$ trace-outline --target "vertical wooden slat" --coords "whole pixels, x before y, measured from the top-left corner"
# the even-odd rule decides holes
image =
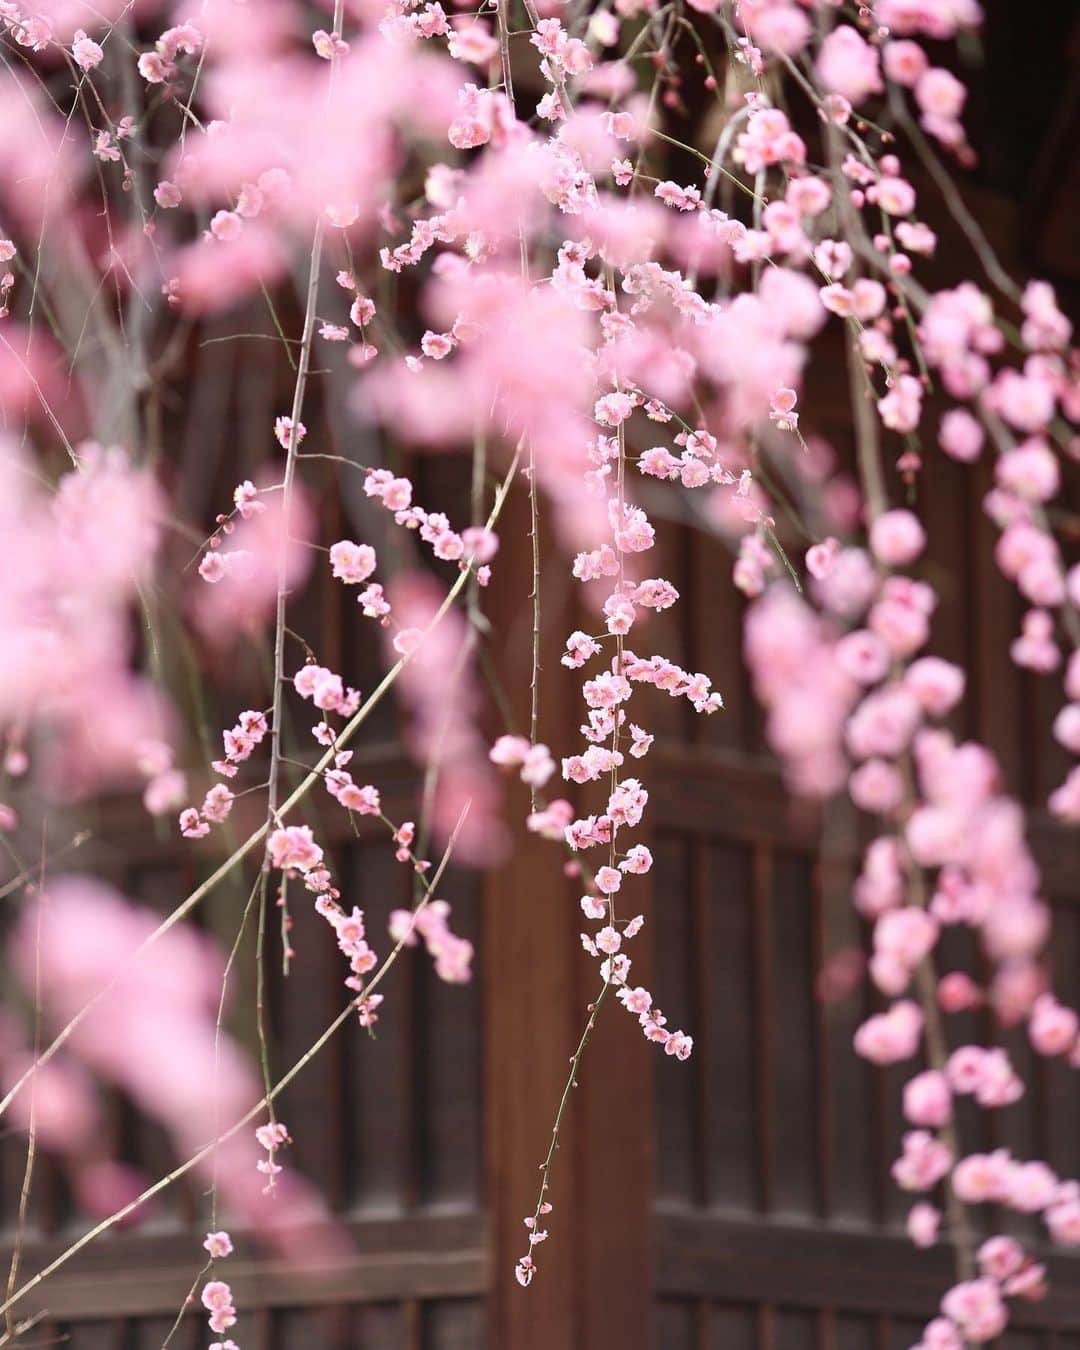
[[[514,1262],[528,1250],[524,1216],[533,1212],[540,1179],[538,1168],[546,1154],[571,1055],[585,1021],[586,1011],[575,995],[576,890],[561,877],[557,852],[532,838],[515,851],[512,863],[491,874],[486,902],[484,982],[486,1007],[485,1144],[494,1228],[492,1306],[492,1342],[529,1348],[571,1342],[576,1315],[579,1263],[573,1209],[576,1186],[574,1141],[581,1098],[575,1092],[554,1171],[549,1199],[555,1208],[545,1223],[553,1235],[537,1253],[539,1273],[529,1290],[514,1285]],[[522,811],[524,795],[511,794],[511,809]]]
[[[858,978],[853,989],[828,988],[819,977],[817,996],[821,1004],[822,1090],[824,1105],[822,1125],[826,1212],[831,1219],[869,1221],[875,1213],[876,1162],[873,1127],[873,1077],[867,1064],[854,1053],[853,1036],[870,1009],[866,981]],[[822,951],[818,974],[843,954],[851,956],[861,950],[860,924],[851,901],[853,870],[851,861],[827,856],[815,868],[815,886],[820,914]],[[843,827],[830,816],[828,838]],[[843,837],[849,848],[855,848],[851,830]]]
[[[125,891],[136,903],[148,905],[163,915],[169,913],[183,896],[188,893],[194,880],[191,867],[166,855],[161,861],[132,869],[127,875]],[[178,1159],[169,1133],[156,1121],[140,1112],[129,1119],[131,1147],[121,1155],[155,1180],[172,1170]],[[178,1226],[191,1222],[199,1208],[199,1185],[183,1177],[154,1201],[155,1221],[160,1224],[164,1215],[169,1215]],[[199,924],[205,923],[205,916],[199,915]]]
[[[708,674],[724,700],[724,711],[712,716],[694,719],[695,740],[704,745],[732,750],[746,749],[749,745],[752,698],[745,666],[741,658],[743,605],[730,580],[733,557],[724,543],[696,531],[691,534],[691,565],[688,571],[688,589],[684,599],[692,619],[690,631],[693,668]]]
[[[816,1313],[801,1310],[779,1309],[776,1315],[775,1326],[775,1350],[818,1350],[818,1329]]]
[[[411,1140],[407,1125],[411,1050],[406,1038],[405,971],[419,953],[405,952],[383,986],[385,1000],[372,1035],[357,1027],[341,1039],[346,1148],[344,1160],[349,1171],[345,1191],[356,1208],[383,1213],[400,1211],[405,1207],[411,1155]],[[372,848],[356,845],[346,858],[347,887],[343,887],[343,899],[364,909],[371,944],[382,954],[388,949],[387,921],[391,909],[409,904],[409,874],[385,847]]]
[[[1045,1063],[1045,1096],[1046,1159],[1062,1178],[1075,1178],[1080,1172],[1080,1098],[1076,1071],[1059,1058]],[[1054,933],[1051,952],[1052,971],[1055,993],[1072,1007],[1080,1006],[1080,913],[1075,904],[1061,904],[1054,907]]]
[[[666,834],[653,839],[653,883],[658,895],[669,898],[661,901],[655,938],[656,974],[652,993],[673,1027],[690,1028],[693,1010],[690,994],[697,970],[703,965],[700,951],[694,946],[690,893],[692,881],[690,846],[684,838]],[[698,1203],[701,1147],[696,1125],[694,1071],[709,1072],[709,1040],[706,1034],[706,1048],[697,1050],[688,1065],[664,1056],[658,1057],[654,1070],[657,1141],[656,1183],[658,1200],[688,1204]]]
[[[658,1074],[669,1065],[682,1070],[690,1084],[693,1062],[676,1061],[645,1040],[636,1019],[617,1004],[605,1007],[587,1054],[594,1056],[581,1073],[581,1132],[577,1162],[581,1208],[582,1309],[579,1344],[586,1346],[635,1342],[647,1350],[653,1254],[649,1222],[653,1208],[655,1131],[653,1105]],[[639,884],[620,897],[622,916],[644,915],[645,927],[628,945],[632,978],[657,991],[653,946],[660,925],[667,921],[670,909],[651,875],[632,879]],[[596,979],[596,964],[579,953],[579,967],[585,971],[588,989]],[[684,1029],[694,1033],[693,1009]],[[663,1007],[669,994],[666,988],[657,997]]]
[[[919,1343],[924,1324],[919,1322],[906,1319],[887,1319],[887,1331],[884,1343],[887,1350],[910,1350]]]
[[[124,1350],[159,1350],[165,1338],[171,1331],[175,1317],[140,1319],[130,1324],[124,1343]],[[206,1324],[201,1318],[185,1317],[169,1345],[169,1350],[192,1350],[206,1332]],[[236,1327],[230,1329],[229,1335],[236,1339],[244,1333],[245,1325],[251,1322],[250,1316],[238,1318]],[[109,1342],[102,1342],[103,1348]]]
[[[422,1205],[477,1207],[480,1200],[480,1158],[482,1051],[481,1011],[482,991],[478,974],[465,985],[448,985],[439,979],[425,953],[418,959],[414,1026],[419,1094],[416,1102],[417,1150],[421,1166],[419,1195]],[[441,893],[452,905],[451,921],[454,932],[476,944],[479,937],[480,885],[474,873],[449,872]]]
[[[772,1207],[778,1212],[814,1214],[820,1210],[820,1191],[817,1173],[817,1046],[815,1042],[811,928],[811,895],[809,863],[801,857],[779,854],[773,863],[773,923],[771,947],[775,993],[775,1020],[773,1024],[775,1075],[772,1086],[775,1105],[775,1182]]]
[[[709,1350],[757,1350],[757,1315],[751,1305],[717,1304],[711,1308]]]
[[[316,1345],[321,1350],[351,1350],[353,1343],[350,1325],[350,1311],[344,1307],[275,1310],[272,1316],[271,1350],[308,1350]]]
[[[835,1318],[834,1326],[835,1350],[877,1350],[877,1334],[874,1319],[842,1315]]]
[[[687,902],[691,910],[692,956],[689,978],[690,1008],[688,1027],[701,1041],[694,1044],[699,1053],[692,1059],[693,1116],[695,1141],[694,1198],[698,1205],[706,1203],[710,1192],[711,1147],[714,1100],[705,1070],[715,1040],[710,1006],[714,976],[702,954],[712,946],[710,906],[706,889],[706,841],[697,838],[691,847],[691,875]]]
[[[779,1350],[776,1337],[777,1319],[775,1307],[769,1303],[760,1303],[757,1310],[757,1340],[758,1350]]]
[[[752,931],[753,900],[751,859],[748,849],[708,844],[702,846],[702,889],[707,930],[698,938],[696,964],[707,996],[703,1013],[704,1040],[700,1069],[704,1081],[707,1106],[703,1144],[707,1203],[751,1211],[755,1203],[754,1154],[754,1111]]]
[[[482,1350],[489,1344],[485,1326],[484,1305],[480,1300],[441,1300],[422,1305],[420,1350]]]
[[[757,1184],[759,1205],[765,1212],[770,1212],[775,1201],[776,1112],[773,1087],[776,1069],[773,1028],[775,1013],[775,993],[772,957],[772,855],[763,845],[757,845],[753,854],[753,924],[755,1111],[757,1123]]]
[[[659,1300],[656,1305],[654,1317],[655,1344],[663,1350],[697,1350],[697,1321],[695,1305],[689,1301]]]
[[[695,1305],[695,1350],[709,1350],[712,1337],[712,1307],[706,1299],[698,1299]]]
[[[338,949],[332,929],[313,907],[311,894],[295,882],[289,888],[288,903],[293,925],[291,940],[296,954],[287,977],[283,976],[277,928],[281,912],[274,907],[272,889],[268,912],[267,976],[274,1003],[274,1042],[271,1063],[275,1078],[281,1067],[295,1062],[345,1004],[349,995],[342,982],[349,972],[347,962]],[[341,1170],[343,1161],[341,1042],[361,1038],[364,1033],[353,1021],[306,1068],[302,1077],[284,1093],[277,1108],[294,1141],[295,1166],[313,1181],[332,1206],[340,1206],[344,1198]],[[343,898],[347,908],[351,906],[347,888]]]
[[[360,1350],[408,1350],[403,1309],[399,1303],[364,1305],[353,1310],[352,1325],[353,1344]]]
[[[952,927],[944,930],[938,946],[938,966],[940,973],[959,969],[970,974],[982,984],[984,977],[980,955],[974,935],[966,928]],[[955,1102],[955,1128],[960,1152],[967,1153],[989,1149],[993,1141],[991,1114],[978,1106],[971,1097],[958,1097]],[[972,1011],[945,1017],[945,1030],[950,1051],[964,1044],[984,1044],[995,1036],[995,1027],[988,1012]],[[985,1229],[991,1217],[985,1207],[976,1207],[971,1213],[971,1223],[977,1234]],[[916,1069],[909,1067],[903,1078],[909,1077]],[[902,1212],[899,1205],[894,1213]]]
[[[1025,1092],[1020,1101],[1007,1108],[991,1113],[990,1123],[994,1146],[1009,1148],[1015,1157],[1024,1160],[1045,1157],[1039,1129],[1040,1118],[1045,1112],[1045,1082],[1042,1074],[1043,1064],[1032,1048],[1025,1026],[1004,1029],[996,1028],[996,1037],[1025,1085]],[[1002,1207],[996,1216],[998,1231],[1004,1230],[1028,1242],[1041,1240],[1045,1229],[1038,1216],[1018,1214]]]
[[[1018,635],[1021,606],[1014,586],[1003,577],[993,558],[997,529],[983,512],[976,513],[975,540],[971,564],[974,580],[971,611],[975,632],[975,658],[966,672],[968,684],[966,699],[974,714],[974,728],[979,740],[991,747],[1001,764],[1005,780],[1013,792],[1024,794],[1023,774],[1025,729],[1019,712],[1020,674],[1008,655],[1011,642]],[[985,461],[972,468],[971,491],[981,499],[993,481],[992,465],[988,456]]]
[[[555,1208],[544,1222],[552,1237],[536,1251],[539,1272],[528,1291],[513,1283],[513,1264],[527,1249],[523,1216],[532,1213],[555,1112],[591,1000],[600,991],[597,964],[581,952],[580,883],[566,881],[559,847],[528,835],[486,880],[483,975],[485,1004],[485,1144],[494,1241],[490,1334],[492,1345],[523,1350],[599,1343],[600,1327],[612,1343],[650,1344],[649,1199],[651,1192],[651,1049],[617,1003],[604,1007],[569,1106],[549,1197]],[[490,613],[504,640],[497,659],[518,726],[527,726],[532,655],[528,502],[515,490],[501,525],[503,548],[488,597]],[[555,677],[568,624],[568,605],[555,614],[548,605],[543,617],[540,738],[556,748],[579,743],[580,693],[575,681]],[[508,785],[505,810],[519,821],[529,805],[521,784]],[[566,582],[566,560],[554,556],[540,589]],[[633,941],[635,963],[643,961],[652,937],[650,926]],[[551,527],[542,510],[541,534]]]

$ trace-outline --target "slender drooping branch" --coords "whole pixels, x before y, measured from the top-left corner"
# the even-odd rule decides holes
[[[94,1226],[68,1247],[16,1291],[9,1294],[0,1309],[0,1315],[5,1317],[29,1294],[91,1243],[211,1156],[218,1147],[258,1119],[299,1075],[355,1012],[358,1004],[369,998],[388,973],[413,935],[418,918],[432,899],[452,856],[453,849],[469,809],[467,802],[456,823],[441,860],[421,901],[412,912],[412,920],[362,992],[349,1002],[291,1067],[245,1115],[132,1200]]]
[[[282,803],[277,814],[281,820],[303,800],[314,785],[322,781],[325,771],[332,765],[335,755],[348,744],[395,683],[409,658],[403,656],[397,660],[339,734],[334,745],[327,749],[310,771]],[[195,888],[131,954],[128,962],[135,963],[172,928],[196,908],[267,836],[268,827],[265,821],[217,867],[205,881]],[[51,1060],[86,1018],[123,979],[120,975],[106,984],[62,1029],[28,1069],[17,1079],[0,1102],[0,1117],[38,1069]],[[472,565],[463,567],[424,631],[425,638],[441,622],[465,587],[473,572]],[[516,453],[497,493],[485,527],[491,530],[500,517],[520,462],[520,453]]]

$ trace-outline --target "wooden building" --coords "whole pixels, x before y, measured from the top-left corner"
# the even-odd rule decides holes
[[[871,1069],[852,1054],[852,1032],[874,1000],[867,989],[831,1003],[815,995],[822,962],[861,939],[849,896],[861,835],[850,812],[813,810],[790,800],[766,751],[740,657],[741,615],[724,549],[704,534],[673,522],[662,534],[663,565],[684,599],[663,621],[665,653],[714,677],[728,710],[708,720],[686,720],[676,704],[656,700],[657,745],[645,765],[654,867],[636,960],[671,1020],[695,1035],[693,1059],[678,1065],[646,1045],[620,1009],[606,1008],[574,1089],[554,1175],[552,1215],[534,1286],[524,1291],[513,1280],[558,1099],[595,987],[595,965],[580,951],[577,893],[562,875],[559,851],[528,838],[493,875],[457,871],[446,887],[459,929],[478,944],[476,980],[463,988],[438,983],[424,954],[408,956],[393,971],[376,1038],[350,1025],[291,1087],[280,1109],[297,1142],[289,1159],[323,1190],[356,1240],[351,1265],[314,1284],[276,1265],[245,1240],[226,1271],[242,1316],[230,1335],[246,1350],[907,1350],[951,1278],[948,1248],[917,1253],[902,1232],[907,1203],[888,1178],[901,1130],[898,1075]],[[1056,692],[1007,660],[1020,605],[992,563],[993,532],[979,505],[991,471],[937,460],[918,501],[943,602],[934,624],[934,650],[964,663],[972,678],[958,729],[988,742],[1032,811],[1032,833],[1054,911],[1053,964],[1058,995],[1080,1006],[1080,901],[1076,843],[1049,826],[1039,806],[1064,769],[1047,732]],[[973,135],[985,163],[967,197],[1009,264],[1050,276],[1073,306],[1080,277],[1076,237],[1080,32],[1062,10],[1000,2],[989,6],[986,79],[975,80]],[[76,1350],[158,1350],[200,1265],[199,1196],[176,1187],[138,1227],[107,1236],[32,1296],[47,1315],[19,1345],[65,1344]],[[1024,1101],[991,1117],[960,1116],[965,1148],[1004,1146],[1080,1177],[1080,1080],[1064,1064],[1037,1062],[1020,1032],[1003,1039],[1031,1086]],[[275,1065],[289,1065],[342,1006],[339,960],[316,915],[299,912],[295,973],[274,985]],[[101,861],[138,897],[170,907],[200,876],[193,851],[116,824]],[[532,619],[519,613],[529,585],[528,519],[522,503],[511,504],[491,602],[508,635],[497,659],[507,688],[527,687]],[[575,739],[577,686],[556,661],[575,601],[563,559],[546,563],[542,738],[562,750]],[[1057,1257],[1048,1300],[1027,1306],[1002,1341],[1011,1350],[1080,1350],[1080,1259]],[[407,879],[376,835],[345,842],[337,855],[346,898],[363,906],[378,934],[390,909],[408,901]],[[22,1270],[31,1274],[77,1233],[61,1178],[40,1172]],[[372,663],[343,600],[327,586],[311,596],[309,629],[322,633],[324,659],[363,680]],[[364,755],[391,806],[418,782],[389,709],[366,731]],[[110,1123],[114,1152],[157,1175],[171,1164],[166,1142],[117,1102]],[[843,389],[830,404],[826,379],[804,417],[842,447],[849,436]],[[0,1212],[15,1215],[24,1160],[24,1141],[7,1136],[0,1151]],[[236,480],[225,449],[189,492],[204,509]],[[206,1344],[205,1322],[190,1315],[170,1342],[180,1349]],[[221,389],[223,425],[245,413],[240,378]],[[222,891],[204,921],[223,928],[237,896]],[[944,273],[966,246],[943,222]],[[432,501],[455,470],[428,462]],[[970,964],[976,956],[950,934],[949,959]],[[973,1014],[957,1034],[995,1034]]]

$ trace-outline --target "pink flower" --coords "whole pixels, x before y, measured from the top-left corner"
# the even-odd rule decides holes
[[[1026,1263],[1023,1248],[1015,1238],[1004,1236],[996,1236],[987,1240],[979,1247],[977,1255],[980,1269],[984,1275],[1001,1283],[1017,1272]]]
[[[693,1038],[680,1031],[676,1031],[667,1038],[664,1044],[665,1053],[683,1061],[689,1058],[692,1052]]]
[[[883,61],[886,77],[896,83],[909,88],[913,87],[928,66],[928,59],[923,49],[918,43],[908,40],[896,40],[885,44],[883,55]]]
[[[901,1157],[894,1162],[891,1174],[901,1188],[911,1191],[928,1191],[947,1174],[952,1163],[952,1155],[948,1146],[925,1130],[907,1132],[903,1137],[903,1151]]]
[[[860,809],[868,812],[884,814],[893,810],[902,800],[904,788],[902,776],[894,766],[881,759],[870,759],[853,771],[848,781],[848,787],[853,802]]]
[[[273,866],[282,870],[295,869],[304,873],[317,866],[323,860],[323,850],[314,841],[312,830],[307,826],[292,826],[275,829],[268,840],[268,849]]]
[[[874,520],[870,530],[870,544],[875,556],[882,562],[891,567],[903,567],[914,561],[922,552],[926,543],[925,533],[918,519],[908,510],[898,509],[883,513]]]
[[[952,1120],[952,1099],[948,1081],[943,1073],[928,1070],[909,1080],[904,1089],[904,1115],[915,1125],[933,1128],[939,1128]]]
[[[393,647],[401,656],[406,657],[416,652],[423,645],[424,634],[421,629],[413,627],[400,630],[393,639]]]
[[[937,1238],[941,1220],[941,1213],[936,1207],[921,1201],[912,1207],[907,1217],[906,1226],[908,1234],[915,1246],[921,1248],[927,1248],[933,1246]]]
[[[1048,802],[1049,811],[1060,819],[1069,822],[1080,822],[1080,765],[1072,769],[1066,778],[1065,782],[1051,793]]]
[[[333,576],[349,584],[358,584],[366,580],[376,568],[376,552],[371,546],[342,539],[330,547],[330,557]]]
[[[210,826],[201,820],[198,812],[193,808],[187,808],[180,815],[179,822],[182,835],[188,838],[200,838],[209,834]]]
[[[1016,1163],[1011,1164],[1006,1175],[1006,1201],[1014,1208],[1025,1213],[1035,1213],[1044,1209],[1055,1199],[1059,1184],[1056,1175],[1046,1164],[1039,1161],[1032,1161],[1024,1164]]]
[[[795,430],[798,424],[798,414],[794,411],[797,400],[797,395],[795,391],[789,388],[781,387],[772,394],[770,401],[770,419],[782,430]]]
[[[1072,1196],[1060,1200],[1046,1210],[1044,1215],[1048,1229],[1054,1241],[1069,1245],[1080,1245],[1080,1197]]]
[[[204,1241],[203,1246],[213,1259],[225,1258],[233,1252],[233,1245],[229,1234],[225,1231],[209,1232]],[[209,1307],[213,1305],[206,1303],[206,1293],[204,1289],[203,1300],[205,1305]],[[226,1302],[231,1302],[231,1291],[226,1298]]]
[[[429,331],[423,335],[421,342],[421,348],[425,356],[435,360],[443,360],[453,349],[454,343],[451,337],[445,334],[440,334]]]
[[[1072,1009],[1062,1006],[1050,994],[1044,994],[1035,1000],[1029,1024],[1029,1033],[1032,1045],[1041,1055],[1054,1056],[1066,1053],[1075,1044],[1080,1026],[1080,1020]]]
[[[619,890],[622,882],[622,876],[619,871],[611,867],[606,866],[599,869],[596,875],[596,883],[598,888],[606,894],[613,894]]]
[[[959,1283],[949,1290],[942,1300],[942,1312],[959,1326],[964,1337],[971,1342],[980,1343],[995,1339],[1005,1328],[1008,1322],[1008,1312],[1002,1300],[998,1286],[995,1281],[986,1278]]]
[[[654,196],[665,204],[681,211],[694,211],[698,209],[701,203],[701,196],[699,190],[695,187],[683,187],[676,183],[669,181],[658,183],[654,191]]]
[[[215,584],[224,579],[228,572],[228,556],[216,551],[208,551],[201,560],[198,571],[201,578],[211,584]]]
[[[301,422],[296,423],[295,437],[292,418],[286,415],[279,415],[275,420],[274,432],[275,437],[284,449],[290,449],[294,445],[299,446],[302,442],[306,435],[306,426]]]
[[[877,406],[883,424],[890,429],[903,433],[914,431],[920,421],[923,391],[920,381],[911,375],[899,375],[893,383],[890,392],[878,401]]]
[[[1044,609],[1034,609],[1026,612],[1022,621],[1022,634],[1010,645],[1010,654],[1015,664],[1044,673],[1055,670],[1060,663],[1061,655],[1053,634],[1053,619]]]
[[[977,1007],[981,1002],[981,996],[977,987],[968,975],[962,972],[951,972],[940,979],[937,994],[938,1003],[946,1013],[953,1013]]]
[[[215,785],[207,792],[202,805],[201,814],[205,820],[215,823],[220,823],[226,819],[231,811],[235,795],[223,784],[219,783]]]
[[[952,1189],[958,1198],[965,1203],[972,1204],[988,1201],[1000,1201],[1005,1199],[1008,1193],[1010,1159],[1006,1150],[999,1150],[992,1154],[972,1154],[960,1160],[954,1168],[951,1180]]]
[[[652,997],[650,992],[643,987],[632,988],[625,986],[619,990],[617,997],[627,1010],[640,1017],[648,1014],[652,1005]]]
[[[204,1287],[201,1294],[201,1300],[205,1308],[213,1312],[220,1311],[231,1307],[233,1301],[230,1286],[222,1281],[210,1281]],[[214,1233],[213,1237],[222,1236]]]
[[[961,1336],[954,1323],[943,1318],[935,1318],[924,1328],[922,1341],[912,1350],[965,1350]]]
[[[889,650],[876,634],[866,630],[856,630],[840,640],[834,649],[834,659],[842,671],[861,685],[874,685],[888,673],[890,662]]]
[[[961,82],[948,71],[942,68],[930,68],[920,75],[914,87],[915,97],[922,111],[936,118],[953,120],[959,118],[966,100],[967,91]]]
[[[924,657],[912,663],[904,675],[904,684],[914,695],[926,712],[937,717],[943,716],[954,707],[963,695],[966,676],[961,668],[936,657]]]
[[[521,765],[530,749],[530,743],[527,737],[510,735],[503,735],[498,738],[489,752],[489,757],[493,763],[504,767]]]
[[[237,213],[225,210],[219,210],[211,219],[209,228],[211,233],[216,239],[224,241],[231,241],[238,238],[243,228],[243,222]]]
[[[854,1040],[856,1053],[876,1064],[881,1065],[895,1063],[911,1057],[917,1049],[924,1019],[917,1005],[909,1001],[902,1001],[892,1005],[888,1012],[872,1016],[857,1029]]]
[[[874,952],[888,956],[908,972],[914,969],[933,948],[937,940],[939,929],[936,919],[920,908],[907,906],[890,910],[878,918],[874,930]]]
[[[910,214],[915,209],[916,197],[914,189],[906,180],[899,177],[886,175],[867,188],[866,193],[867,200],[873,202],[889,215],[902,216]]]
[[[233,493],[233,499],[236,510],[243,520],[247,520],[265,511],[266,505],[258,500],[258,490],[251,480],[245,480],[236,486]]]
[[[257,1127],[255,1131],[255,1137],[260,1146],[272,1152],[277,1148],[289,1141],[288,1129],[283,1122],[275,1121]]]
[[[619,864],[620,870],[629,874],[641,875],[649,872],[653,863],[652,853],[645,845],[635,845],[629,850],[625,859]]]
[[[147,83],[155,84],[164,82],[170,69],[159,53],[154,51],[149,51],[141,54],[137,63],[139,73]]]
[[[834,564],[826,578],[822,579],[817,589],[823,603],[828,609],[847,618],[853,618],[862,613],[878,588],[878,580],[868,555],[862,549],[848,548],[842,550],[836,557]]]
[[[91,40],[83,30],[79,29],[75,32],[72,43],[72,55],[77,65],[84,71],[90,71],[100,64],[104,57],[104,52],[99,44]]]
[[[1025,316],[1022,332],[1022,339],[1028,347],[1034,349],[1057,349],[1068,343],[1072,333],[1072,326],[1058,307],[1053,289],[1047,282],[1031,281],[1025,289],[1021,303]]]
[[[1009,424],[1020,431],[1031,433],[1041,431],[1052,419],[1055,408],[1055,399],[1052,386],[1046,381],[1026,372],[1022,374],[1009,366],[999,372],[988,394],[988,401]]]
[[[842,24],[835,27],[822,43],[816,66],[817,75],[827,90],[839,94],[856,106],[862,102],[871,94],[882,91],[878,50],[866,42],[851,25]]]
[[[343,40],[338,32],[329,33],[319,28],[312,35],[312,41],[315,52],[322,59],[330,61],[336,56],[343,56],[349,52],[349,44]]]
[[[1046,442],[1037,438],[1032,438],[1005,452],[999,459],[995,469],[997,481],[1008,490],[1030,501],[1046,502],[1057,494],[1060,486],[1060,472],[1057,457]]]
[[[231,1306],[214,1310],[207,1321],[211,1330],[217,1334],[221,1334],[237,1323],[235,1309]]]
[[[901,685],[893,684],[882,688],[866,697],[849,720],[847,727],[847,740],[853,754],[860,758],[875,756],[896,757],[907,747],[921,719],[921,709],[913,694]]]
[[[622,944],[622,937],[616,929],[610,925],[601,929],[596,935],[595,942],[598,949],[609,955],[613,955],[618,952]]]
[[[806,160],[806,147],[801,138],[792,131],[787,117],[780,109],[764,108],[754,111],[747,120],[746,131],[737,137],[734,159],[745,166],[748,173],[754,174],[766,166],[783,162],[801,164]]]
[[[597,401],[594,408],[594,414],[595,420],[603,425],[617,427],[632,414],[634,407],[634,401],[626,394],[617,392],[603,396]]]

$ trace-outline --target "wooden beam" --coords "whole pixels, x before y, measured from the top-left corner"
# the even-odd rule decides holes
[[[346,1223],[355,1248],[346,1260],[332,1268],[304,1272],[292,1264],[254,1256],[250,1237],[240,1237],[225,1274],[241,1308],[307,1306],[483,1295],[489,1285],[490,1264],[487,1226],[481,1215],[421,1217]],[[129,1232],[92,1246],[33,1292],[17,1310],[21,1318],[44,1308],[51,1318],[65,1320],[176,1314],[183,1304],[202,1256],[196,1236],[176,1233],[165,1235]],[[62,1243],[27,1243],[21,1267],[27,1276],[44,1267],[62,1250]],[[11,1252],[0,1249],[0,1262],[6,1270]]]
[[[669,1211],[657,1214],[657,1296],[775,1304],[799,1308],[828,1308],[845,1312],[923,1318],[936,1315],[941,1297],[954,1281],[951,1250],[946,1243],[925,1251],[915,1250],[903,1233],[789,1220],[733,1217]],[[1011,1305],[1016,1326],[1080,1329],[1080,1256],[1061,1255],[1059,1248],[1050,1260],[1050,1295],[1041,1303]]]

